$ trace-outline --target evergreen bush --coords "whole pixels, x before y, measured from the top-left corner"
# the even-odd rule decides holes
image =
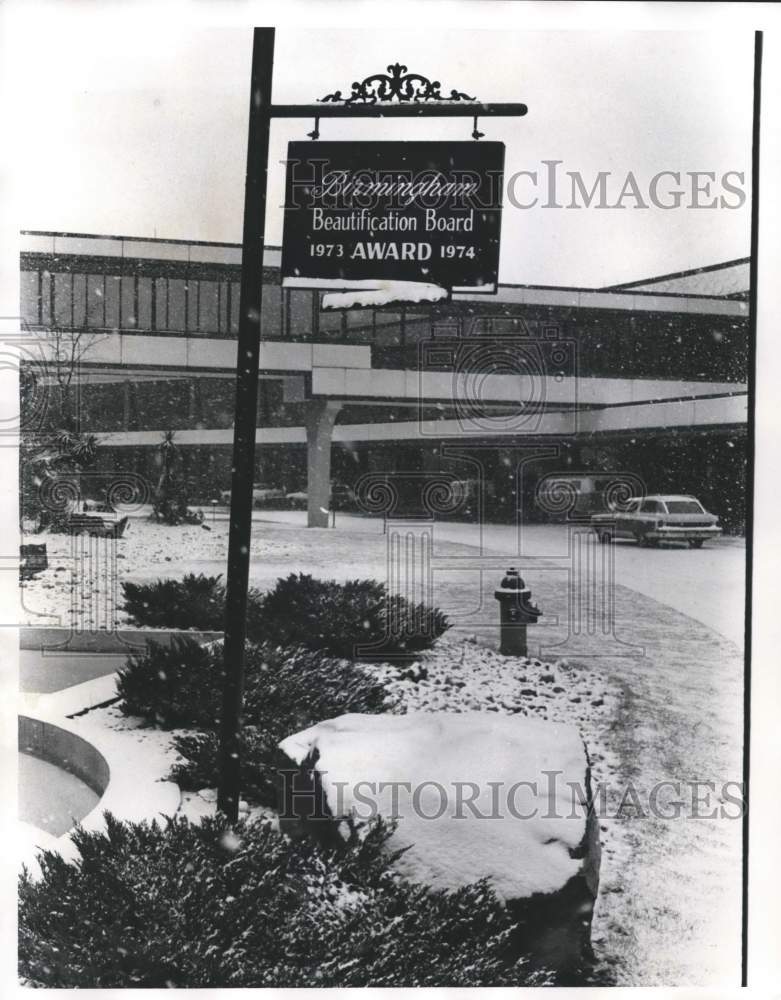
[[[250,592],[247,613],[247,635],[252,642],[283,646],[305,646],[338,657],[382,657],[411,655],[429,647],[450,627],[446,615],[438,609],[422,604],[415,604],[398,595],[388,595],[385,584],[371,580],[354,580],[341,583],[331,580],[320,580],[306,574],[291,574],[286,578],[280,578],[269,593]],[[223,626],[225,591],[220,578],[189,574],[181,581],[161,580],[149,585],[123,583],[126,611],[133,622],[141,626],[185,629],[220,630]]]
[[[393,707],[383,686],[350,660],[329,658],[317,651],[248,645],[245,660],[245,698],[242,764],[242,788],[249,799],[274,806],[278,756],[277,745],[283,738],[322,720],[350,712],[376,714]],[[145,653],[132,655],[119,673],[117,688],[121,697],[120,708],[127,714],[141,716],[157,726],[194,728],[201,731],[176,738],[174,743],[185,762],[176,766],[171,776],[184,788],[196,790],[217,785],[217,727],[220,716],[224,671],[222,644],[204,646],[189,637],[176,637],[169,647],[150,642]]]
[[[202,574],[186,574],[182,580],[165,579],[149,584],[122,582],[125,610],[131,622],[141,627],[212,631],[221,631],[224,626],[225,590],[220,576],[206,576]]]
[[[182,819],[150,824],[121,823],[107,814],[107,833],[74,832],[81,858],[73,864],[50,852],[41,857],[42,879],[34,882],[25,871],[20,879],[19,970],[27,985],[51,988],[103,988],[521,986],[549,984],[551,976],[530,970],[526,959],[518,957],[519,932],[484,882],[449,894],[413,886],[396,876],[383,846],[389,830],[379,822],[364,840],[333,854],[309,842],[290,842],[264,823],[241,823],[232,829],[220,817],[193,825]]]

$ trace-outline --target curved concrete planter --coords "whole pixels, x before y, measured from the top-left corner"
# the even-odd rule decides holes
[[[88,715],[77,719],[68,719],[64,712],[79,701],[86,708],[99,696],[100,682],[113,682],[113,677],[107,677],[52,695],[27,698],[24,713],[19,718],[19,749],[37,756],[75,775],[100,796],[98,804],[80,820],[85,830],[100,831],[105,828],[104,812],[109,812],[119,819],[130,821],[152,820],[174,815],[180,807],[181,797],[179,785],[167,779],[169,760],[155,747],[133,738],[133,731],[115,731],[91,721]],[[69,832],[58,838],[25,824],[20,844],[21,859],[35,877],[39,872],[36,856],[39,849],[55,850],[68,860],[79,856]]]
[[[110,769],[107,761],[97,748],[76,733],[53,723],[20,715],[18,719],[18,750],[38,757],[74,775],[101,797],[109,786],[110,778]]]

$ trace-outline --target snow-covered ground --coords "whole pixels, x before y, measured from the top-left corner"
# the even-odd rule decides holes
[[[617,542],[612,548],[616,583],[653,598],[708,626],[742,649],[745,623],[745,544],[741,539],[724,538],[695,551],[680,547],[642,548],[631,542]],[[305,511],[265,511],[254,513],[253,526],[251,580],[257,586],[268,586],[276,577],[297,569],[340,579],[363,576],[384,577],[387,571],[382,519],[338,513],[335,529],[308,529],[302,537],[294,537],[307,521]],[[207,512],[205,527],[185,526],[172,529],[133,517],[126,536],[116,542],[117,580],[183,576],[185,572],[223,573],[227,557],[227,516],[222,508],[216,514]],[[568,533],[564,525],[524,525],[520,537],[516,525],[443,522],[434,525],[435,552],[439,556],[458,556],[459,550],[448,546],[469,546],[460,552],[474,558],[475,550],[519,564],[523,570],[561,565],[568,552]],[[26,624],[67,624],[74,593],[84,605],[83,582],[76,574],[86,565],[83,559],[75,560],[72,540],[66,535],[29,536],[22,541],[47,543],[50,569],[35,580],[26,583],[22,592],[22,622]],[[342,540],[332,537],[350,535],[349,551]],[[119,608],[114,620],[122,624],[126,619]]]
[[[546,617],[530,633],[530,649],[546,646],[549,654],[525,661],[496,653],[498,611],[492,596],[504,563],[518,562],[512,527],[483,528],[483,549],[500,553],[489,569],[481,568],[475,525],[437,525],[433,598],[459,624],[412,670],[375,666],[408,710],[501,712],[575,724],[580,728],[592,756],[595,784],[607,786],[607,815],[601,819],[603,854],[600,896],[594,918],[594,939],[598,957],[622,985],[732,987],[740,982],[741,826],[739,819],[692,819],[688,808],[677,818],[649,815],[639,819],[631,807],[616,817],[616,808],[630,783],[647,811],[649,793],[662,781],[739,781],[742,775],[742,658],[738,646],[723,636],[742,633],[742,604],[724,609],[721,588],[734,599],[741,592],[743,551],[732,541],[701,550],[643,550],[616,545],[615,636],[583,635],[573,644],[570,626],[572,610],[566,574],[554,565],[562,550],[561,530],[547,528],[526,534],[520,567]],[[300,531],[301,515],[277,515],[283,523],[255,523],[252,544],[252,582],[267,587],[278,576],[301,570],[318,576],[386,578],[387,551],[380,523],[339,514],[336,529]],[[192,571],[223,572],[228,526],[220,519],[204,527],[166,528],[135,518],[117,550],[120,579],[152,579]],[[71,598],[68,536],[46,536],[51,569],[24,588],[30,623],[66,623]],[[198,816],[215,807],[208,794],[184,797],[185,806]],[[132,724],[112,708],[99,710],[112,728],[129,728]],[[133,739],[170,739],[170,735],[146,729]],[[699,586],[707,598],[691,595]]]
[[[612,548],[615,564],[615,582],[630,588],[668,605],[715,630],[742,648],[744,642],[746,549],[744,539],[726,537],[709,543],[699,550],[692,550],[676,544],[647,550],[630,541],[617,541]],[[520,562],[521,567],[548,564],[567,556],[568,536],[566,526],[559,524],[523,524],[520,534],[517,525],[438,521],[434,529],[435,542],[452,542],[481,548],[484,553],[497,553]],[[338,513],[336,523],[336,531],[383,533],[383,520]],[[264,511],[257,515],[261,520],[300,527],[306,524],[306,513],[294,511]]]

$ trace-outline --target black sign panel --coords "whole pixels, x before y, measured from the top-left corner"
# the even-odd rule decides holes
[[[423,282],[451,288],[494,291],[498,276],[504,143],[494,142],[328,142],[290,142],[288,153],[282,268],[283,281],[287,285],[351,288],[359,282],[379,280]]]

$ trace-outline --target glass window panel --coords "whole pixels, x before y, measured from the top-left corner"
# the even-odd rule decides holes
[[[168,302],[167,278],[157,278],[155,281],[156,305],[155,318],[155,328],[158,330],[166,330],[168,326],[167,312]]]
[[[214,281],[202,281],[198,282],[199,287],[198,298],[199,307],[198,328],[202,333],[214,334],[219,328],[218,319],[218,283]],[[190,316],[190,327],[193,328],[193,318]],[[190,282],[191,290],[196,282]]]
[[[54,320],[57,325],[68,327],[72,326],[71,291],[71,280],[72,276],[69,274],[54,274]]]
[[[240,286],[239,282],[231,282],[230,285],[230,331],[233,333],[238,333],[240,294]]]
[[[23,321],[29,324],[36,325],[40,323],[39,278],[39,273],[35,271],[22,271],[20,281],[20,310]]]
[[[105,328],[117,331],[120,327],[120,290],[121,280],[119,276],[111,275],[107,275],[105,279],[104,293],[105,295]]]
[[[52,280],[49,271],[43,271],[41,278],[41,320],[42,324],[48,326],[52,324],[51,307],[51,296]]]
[[[135,276],[122,276],[121,281],[121,324],[122,328],[133,329],[137,326],[136,307],[135,300]]]
[[[137,328],[147,330],[151,329],[152,324],[151,311],[152,287],[152,277],[137,277],[138,284],[138,307]]]
[[[102,328],[105,324],[104,276],[92,274],[87,276],[87,291],[86,322],[89,327]]]
[[[405,324],[405,333],[407,341],[415,342],[426,339],[429,339],[432,335],[431,324],[429,319],[417,319],[411,322],[408,318]]]
[[[381,325],[378,321],[374,337],[374,343],[381,345],[395,345],[401,343],[401,335],[399,325]]]
[[[666,505],[668,513],[673,514],[703,514],[703,509],[697,500],[681,500],[679,501],[667,501]]]
[[[322,308],[323,296],[321,295],[320,300],[319,327],[321,332],[332,332],[336,333],[341,332],[342,326],[342,311],[326,310]]]
[[[268,339],[280,339],[281,333],[281,299],[282,291],[281,287],[273,285],[264,285],[261,312],[261,322],[264,337]]]
[[[312,336],[312,297],[318,293],[305,290],[290,290],[288,294],[289,322],[290,335],[295,338],[302,338]]]
[[[376,342],[384,344],[396,344],[401,342],[401,314],[397,313],[378,311],[376,313]]]
[[[227,304],[228,302],[228,282],[220,282],[218,286],[219,318],[219,329],[220,333],[224,334],[228,332]]]
[[[185,331],[185,283],[183,279],[168,279],[168,329],[174,331]]]
[[[373,309],[355,309],[346,312],[346,317],[348,330],[355,328],[361,329],[373,327]]]
[[[198,302],[198,283],[195,279],[191,282],[185,279],[184,286],[184,295],[185,309],[184,324],[181,330],[188,331],[197,331]]]
[[[73,288],[73,326],[79,328],[83,328],[86,323],[86,274],[75,274],[72,276]]]

